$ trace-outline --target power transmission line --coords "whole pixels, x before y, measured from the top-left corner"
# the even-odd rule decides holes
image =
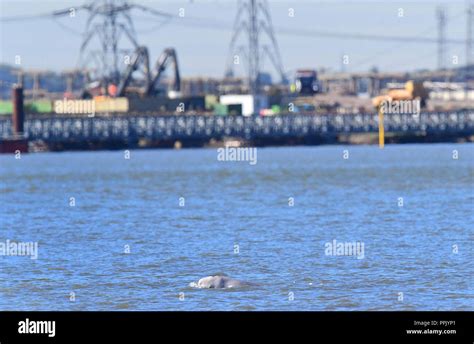
[[[383,35],[347,32],[339,32],[282,27],[275,26],[273,31],[281,35],[307,37],[315,39],[324,38],[333,38],[347,40],[391,41],[398,41],[408,43],[437,44],[439,39],[432,37],[408,36],[399,36]],[[174,21],[180,25],[212,29],[218,29],[232,31],[234,28],[227,23],[229,22],[217,21],[213,18],[199,17],[181,17],[162,12],[167,17],[171,19],[179,19],[179,22]],[[0,17],[0,22],[11,22],[35,19],[47,19],[52,17],[52,14],[41,14],[39,15],[7,17]],[[465,44],[466,40],[456,39],[446,39],[444,43],[455,45]]]
[[[401,48],[406,48],[406,44],[412,44],[417,42],[408,41],[410,42],[403,41],[396,45],[391,47],[392,48],[382,50],[363,59],[362,59],[354,64],[350,63],[352,68],[356,68],[370,63],[374,63],[375,60],[380,59],[381,56],[385,56],[393,53],[394,50]],[[424,30],[419,32],[415,37],[422,37],[427,34],[436,30],[436,25],[428,28]],[[449,17],[448,20],[453,21],[458,18],[465,15],[465,10],[459,12],[455,15]],[[458,43],[461,44],[460,40]],[[418,58],[420,57],[415,57]]]

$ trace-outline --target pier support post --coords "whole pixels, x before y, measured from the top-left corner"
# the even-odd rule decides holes
[[[23,88],[20,86],[14,86],[12,90],[12,94],[13,110],[12,117],[13,135],[15,136],[23,134],[24,130],[24,117],[23,94]]]
[[[28,152],[28,141],[24,134],[24,122],[23,93],[23,86],[14,86],[12,90],[12,100],[13,104],[12,121],[12,135],[9,137],[0,137],[0,153],[14,153],[16,158],[22,156],[19,154]]]

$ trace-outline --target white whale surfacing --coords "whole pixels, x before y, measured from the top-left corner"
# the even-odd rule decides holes
[[[229,277],[224,275],[216,275],[214,276],[210,276],[202,278],[196,283],[194,282],[190,283],[189,287],[202,288],[214,288],[219,289],[232,288],[236,288],[246,286],[251,284],[249,283],[240,281]]]

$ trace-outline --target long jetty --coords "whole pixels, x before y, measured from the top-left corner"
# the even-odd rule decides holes
[[[28,141],[41,141],[47,144],[93,142],[121,142],[132,146],[140,140],[171,142],[175,141],[186,142],[202,142],[227,138],[233,138],[259,142],[299,138],[304,140],[323,139],[348,134],[378,133],[378,114],[312,115],[302,115],[290,114],[274,116],[256,116],[252,117],[203,115],[130,115],[97,116],[93,117],[86,116],[78,117],[51,115],[26,116],[23,134]],[[384,119],[384,126],[386,134],[407,135],[441,135],[466,137],[474,135],[474,111],[463,111],[410,114],[385,114]],[[14,124],[10,118],[0,119],[0,137],[5,138],[14,135]]]

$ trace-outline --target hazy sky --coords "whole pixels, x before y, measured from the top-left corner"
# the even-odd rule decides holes
[[[441,4],[447,9],[447,38],[464,40],[466,35],[466,1],[457,0],[440,2],[426,1],[304,1],[300,0],[286,1],[269,1],[270,8],[285,70],[290,71],[300,68],[329,68],[340,71],[342,55],[347,54],[349,59],[348,71],[362,71],[377,65],[382,70],[398,71],[437,67],[437,45],[433,43],[420,43],[393,41],[381,41],[324,37],[314,34],[307,36],[289,34],[289,31],[305,30],[309,31],[372,34],[394,36],[414,36],[437,38],[436,7]],[[237,7],[235,0],[165,0],[137,1],[133,1],[177,16],[180,8],[185,8],[185,19],[175,18],[159,29],[152,30],[157,24],[151,15],[136,11],[132,11],[139,42],[149,47],[152,63],[156,60],[164,48],[173,47],[177,50],[181,73],[185,76],[223,76],[229,43]],[[39,19],[10,22],[0,22],[0,33],[1,63],[13,64],[15,55],[21,55],[23,67],[56,70],[74,68],[78,61],[78,53],[87,12],[78,12],[75,18],[65,17],[56,21],[51,19]],[[41,14],[82,4],[84,0],[43,1],[1,0],[0,17]],[[449,62],[453,55],[459,55],[459,65],[465,64],[465,44],[450,44],[448,48]],[[263,66],[272,72],[268,59]],[[289,17],[289,7],[294,9],[294,17]],[[399,17],[399,8],[403,8],[403,17]]]

